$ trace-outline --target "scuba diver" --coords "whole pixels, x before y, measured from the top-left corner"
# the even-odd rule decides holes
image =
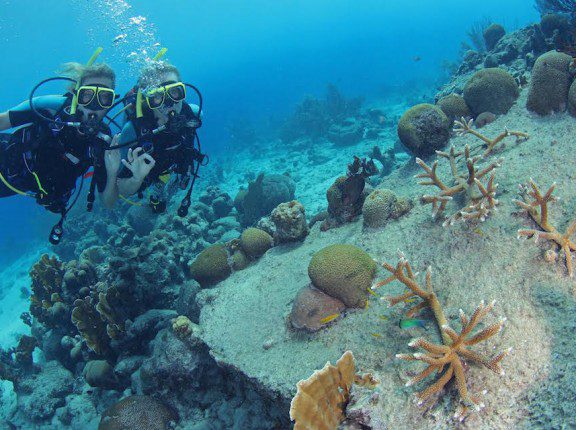
[[[131,91],[132,99],[126,110],[128,119],[122,130],[118,146],[125,147],[135,142],[122,160],[123,167],[118,174],[118,188],[120,197],[125,198],[136,193],[142,199],[144,190],[149,189],[149,204],[155,213],[165,212],[166,202],[162,195],[166,184],[173,173],[177,175],[176,180],[182,190],[188,188],[188,193],[182,201],[177,213],[181,216],[186,216],[190,203],[190,196],[199,168],[208,159],[200,150],[200,145],[196,131],[201,125],[201,113],[202,99],[200,93],[194,86],[182,82],[178,69],[169,63],[157,60],[165,52],[165,48],[154,60],[142,70],[137,86]],[[198,96],[199,105],[186,103],[187,88],[192,88]],[[130,99],[130,94],[124,98]]]
[[[116,143],[111,136],[110,128],[101,122],[115,102],[115,74],[111,68],[103,63],[93,64],[102,49],[99,48],[86,65],[71,63],[64,65],[63,76],[44,80],[35,87],[28,100],[0,115],[0,130],[16,128],[12,133],[0,133],[0,198],[18,194],[34,197],[38,203],[50,211],[61,215],[60,221],[53,227],[49,239],[52,244],[59,244],[63,231],[63,223],[67,214],[79,197],[85,178],[92,176],[88,198],[88,211],[92,208],[96,186],[104,206],[110,208],[118,198],[117,178],[121,157],[119,150],[105,150]],[[65,95],[34,96],[37,89],[47,82],[58,80],[70,81],[71,86]],[[77,178],[82,179],[77,191]],[[72,204],[68,203],[76,191]],[[87,173],[91,166],[94,172]]]

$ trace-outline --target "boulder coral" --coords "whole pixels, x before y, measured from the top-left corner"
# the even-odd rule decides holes
[[[240,237],[240,245],[242,249],[249,258],[255,259],[260,257],[269,249],[273,246],[273,238],[265,231],[252,227],[245,230]]]
[[[470,117],[472,114],[464,99],[461,95],[457,94],[451,94],[438,100],[437,105],[452,122],[456,119],[463,117]]]
[[[519,96],[519,89],[514,77],[504,70],[499,68],[486,68],[475,73],[466,84],[464,90],[464,99],[474,116],[488,111],[498,115],[507,113]]]
[[[213,285],[227,278],[231,273],[231,269],[228,262],[228,254],[225,246],[221,244],[215,244],[205,249],[197,256],[195,260],[190,266],[190,271],[192,278],[198,282],[203,288]]]
[[[572,79],[569,68],[572,61],[572,57],[563,53],[554,51],[550,51],[538,57],[532,71],[532,76],[526,105],[527,109],[540,115],[548,115],[554,112],[562,112],[566,110],[570,86]]]
[[[279,243],[290,242],[302,240],[308,235],[308,229],[304,206],[299,202],[294,200],[292,201],[278,205],[272,212],[270,217],[275,226],[275,231],[274,238]]]
[[[325,293],[340,300],[348,307],[365,307],[369,292],[376,270],[376,263],[366,252],[355,246],[347,244],[335,244],[322,249],[313,256],[309,264],[308,273],[314,286]]]
[[[439,107],[429,104],[420,104],[411,108],[402,115],[397,128],[398,135],[402,143],[413,155],[421,157],[434,154],[434,151],[438,150],[444,147],[449,140],[451,123],[449,119]]]
[[[364,226],[371,227],[382,227],[391,219],[396,219],[408,212],[413,207],[413,203],[409,200],[397,197],[394,192],[388,189],[378,189],[369,194],[364,203],[362,211],[363,215]]]

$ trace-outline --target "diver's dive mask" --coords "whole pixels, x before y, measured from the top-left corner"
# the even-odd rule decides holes
[[[77,104],[91,110],[96,111],[106,109],[110,109],[114,104],[116,96],[115,92],[113,89],[103,86],[96,85],[92,86],[80,86],[76,92]]]
[[[178,103],[186,98],[186,85],[182,82],[174,82],[172,83],[164,83],[159,86],[148,91],[145,94],[146,103],[150,109],[157,109],[167,104],[173,105],[173,103]]]

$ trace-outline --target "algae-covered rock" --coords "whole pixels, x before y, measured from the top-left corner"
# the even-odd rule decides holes
[[[499,68],[486,68],[475,73],[466,84],[464,91],[464,100],[472,112],[475,116],[488,111],[498,115],[507,113],[519,96],[519,89],[514,77],[504,70]]]
[[[439,107],[429,104],[420,104],[411,108],[403,114],[398,124],[398,136],[405,147],[416,156],[421,157],[434,154],[435,150],[441,149],[449,141],[451,123],[449,119]]]
[[[438,100],[437,105],[451,121],[458,120],[463,117],[466,118],[471,116],[471,112],[462,96],[457,94],[450,94]]]
[[[260,257],[269,249],[273,246],[273,238],[265,231],[252,227],[245,230],[240,237],[240,242],[242,249],[249,258],[255,259]]]
[[[121,400],[106,410],[103,414],[98,429],[99,430],[168,430],[172,427],[171,422],[178,422],[178,414],[160,402],[148,396],[137,395],[128,397]]]
[[[356,246],[345,244],[337,244],[326,247],[315,254],[309,263],[308,272],[314,286],[325,293],[342,301],[348,307],[363,307],[366,302],[368,291],[372,284],[376,269],[376,263],[368,254]]]
[[[365,226],[370,227],[382,227],[391,219],[396,219],[410,210],[413,205],[410,200],[402,199],[398,199],[394,192],[388,189],[379,189],[372,192],[365,200],[362,211]]]
[[[493,23],[484,30],[483,35],[484,40],[487,50],[492,50],[500,40],[506,33],[504,27],[499,24]]]
[[[235,250],[232,256],[232,265],[233,269],[237,271],[245,269],[249,264],[250,262],[248,258],[245,253],[240,249],[236,249],[238,250]]]
[[[197,256],[195,260],[190,266],[190,271],[192,278],[198,282],[203,288],[213,285],[227,278],[231,273],[231,269],[228,263],[228,254],[224,245],[220,244],[215,244],[205,249]]]
[[[311,286],[307,286],[299,291],[295,299],[293,305],[289,318],[292,327],[296,329],[306,330],[312,332],[317,331],[327,324],[321,321],[327,317],[344,312],[345,306],[343,302]]]
[[[249,183],[248,190],[239,192],[234,201],[234,204],[242,215],[243,225],[250,225],[262,217],[269,214],[278,204],[293,200],[296,186],[294,181],[287,175],[266,175],[262,172],[255,180]]]
[[[562,112],[566,110],[568,99],[568,95],[571,82],[571,75],[569,69],[572,57],[563,53],[554,51],[550,51],[538,57],[533,69],[528,96],[526,105],[527,109],[540,115],[546,115],[556,112]]]
[[[543,34],[547,37],[552,37],[556,29],[560,34],[563,34],[570,30],[570,22],[567,16],[553,13],[549,13],[542,16],[540,24],[541,29]]]
[[[279,204],[272,212],[270,218],[275,226],[275,239],[280,243],[303,240],[308,235],[308,229],[304,206],[299,202],[295,200],[290,202]]]

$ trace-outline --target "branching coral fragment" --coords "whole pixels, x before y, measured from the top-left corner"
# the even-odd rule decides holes
[[[463,155],[466,161],[467,175],[461,174],[458,169],[456,159],[462,155],[452,145],[450,152],[436,151],[439,156],[449,160],[452,175],[454,179],[454,185],[448,186],[437,176],[438,161],[436,160],[430,168],[421,158],[416,158],[417,164],[424,169],[425,173],[417,174],[414,178],[425,179],[418,183],[424,186],[437,186],[441,191],[435,195],[423,195],[421,199],[423,203],[433,205],[432,214],[435,219],[446,209],[446,205],[458,194],[466,193],[470,203],[464,208],[447,218],[443,225],[452,225],[458,221],[468,221],[475,220],[484,221],[495,209],[498,201],[495,197],[498,184],[494,184],[494,170],[502,165],[502,159],[495,160],[487,166],[479,170],[476,164],[481,157],[471,157],[470,149],[467,144]],[[485,187],[480,180],[490,172],[491,174]]]
[[[508,136],[515,136],[517,143],[527,140],[530,136],[526,133],[517,131],[509,131],[507,128],[500,134],[493,139],[490,139],[472,128],[473,120],[467,120],[463,116],[459,121],[455,120],[453,131],[459,136],[463,136],[467,134],[470,134],[482,140],[487,145],[486,149],[482,155],[483,159],[491,153],[495,146]]]
[[[410,308],[405,315],[409,318],[414,316],[426,307],[430,307],[434,314],[439,328],[448,323],[447,322],[440,304],[437,297],[432,288],[431,279],[431,269],[429,266],[426,272],[426,285],[423,289],[417,282],[416,277],[409,263],[401,252],[400,258],[395,268],[387,263],[383,262],[383,267],[393,274],[373,287],[378,288],[397,280],[403,283],[409,290],[401,295],[387,298],[391,307],[402,302],[406,302],[415,297],[419,297],[423,301]],[[442,336],[445,343],[450,343],[450,338],[441,331]]]
[[[468,391],[464,370],[466,361],[471,361],[486,367],[496,373],[503,375],[504,373],[500,366],[500,361],[511,351],[509,349],[490,358],[469,349],[469,347],[486,340],[498,333],[502,329],[505,319],[491,325],[473,335],[472,332],[477,325],[490,311],[495,305],[495,301],[486,307],[482,301],[469,319],[460,309],[460,318],[462,325],[462,329],[459,335],[445,323],[441,328],[444,336],[449,337],[451,341],[449,345],[435,344],[422,338],[415,339],[409,343],[410,347],[423,349],[424,351],[411,354],[396,354],[397,358],[410,361],[421,361],[427,364],[426,368],[406,383],[406,386],[411,386],[425,379],[435,372],[439,375],[438,379],[424,390],[417,393],[420,405],[442,390],[451,379],[455,380],[460,398],[462,402],[462,410],[456,413],[456,417],[464,419],[468,407],[474,406],[478,409],[483,406],[478,398]]]
[[[572,251],[576,251],[576,243],[570,238],[576,231],[576,218],[568,227],[565,233],[561,233],[549,222],[548,211],[549,213],[548,204],[557,200],[552,194],[556,185],[554,182],[547,191],[543,195],[536,183],[531,178],[529,183],[531,190],[526,187],[521,185],[521,190],[525,201],[518,200],[514,200],[515,204],[527,211],[530,216],[540,227],[543,231],[532,229],[522,229],[518,230],[518,237],[535,238],[536,242],[540,239],[551,241],[561,248],[565,255],[567,270],[570,277],[573,277]],[[526,201],[528,196],[532,198],[532,201]]]

